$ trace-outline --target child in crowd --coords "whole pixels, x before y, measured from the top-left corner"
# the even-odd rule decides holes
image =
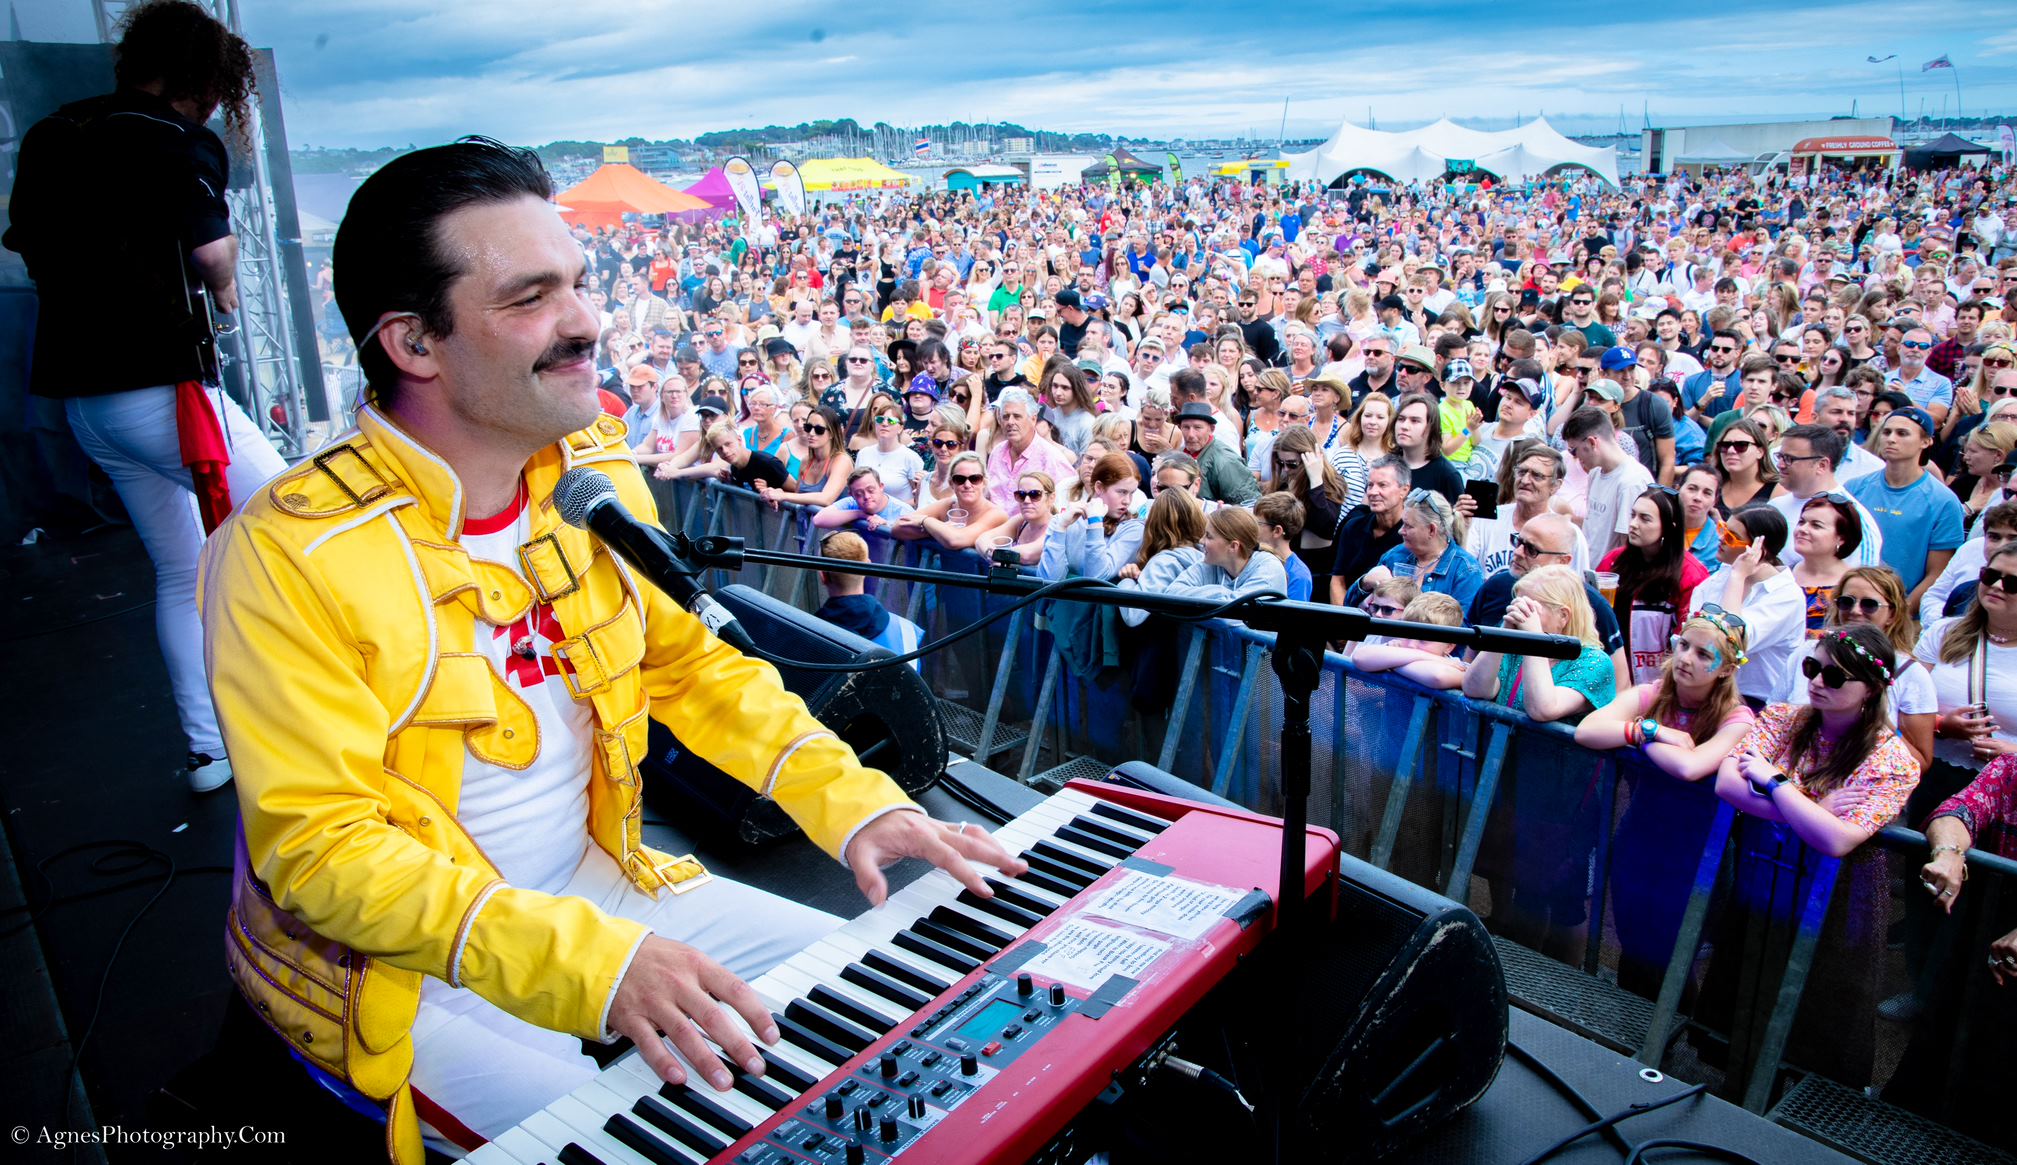
[[[1352,657],[1355,666],[1364,673],[1393,671],[1423,686],[1444,690],[1454,690],[1463,684],[1465,665],[1456,656],[1456,644],[1409,638],[1393,638],[1380,643],[1365,643]],[[1453,597],[1439,593],[1417,594],[1404,608],[1399,617],[1409,622],[1451,627],[1463,625],[1464,611]],[[1390,585],[1414,585],[1405,582]]]
[[[1261,548],[1281,559],[1287,571],[1289,599],[1296,601],[1309,601],[1313,588],[1313,577],[1308,567],[1294,552],[1294,546],[1304,527],[1304,506],[1292,493],[1278,491],[1263,496],[1255,503],[1254,514],[1260,525]]]

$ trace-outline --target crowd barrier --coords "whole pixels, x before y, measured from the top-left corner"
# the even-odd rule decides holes
[[[1512,709],[1355,668],[1345,656],[1328,652],[1313,709],[1312,821],[1337,830],[1352,855],[1469,904],[1491,925],[1516,1000],[1648,1065],[1714,1083],[1724,1097],[1873,1161],[2009,1160],[1976,1142],[2013,1147],[2013,1126],[1997,1104],[2017,1074],[1992,1068],[2017,1034],[2017,986],[1995,987],[1984,958],[1991,941],[2017,927],[2017,863],[1973,850],[1970,880],[1953,917],[1934,912],[1916,877],[1927,852],[1924,836],[1896,824],[1841,861],[1810,850],[1786,829],[1735,813],[1706,782],[1685,784],[1649,767],[1637,751],[1598,752],[1578,747],[1570,725],[1537,723]],[[1038,604],[926,659],[924,669],[958,750],[1034,785],[1051,786],[1138,757],[1264,813],[1278,811],[1279,695],[1267,659],[1274,637],[1222,621],[1193,626],[1153,618],[1135,630]],[[730,532],[772,548],[818,551],[807,513],[716,481],[695,486],[657,483],[662,519],[691,533]],[[869,580],[889,608],[918,622],[929,641],[1008,603],[975,591]],[[982,573],[981,555],[869,537],[876,560]],[[811,611],[823,598],[810,573],[749,567],[737,580]]]

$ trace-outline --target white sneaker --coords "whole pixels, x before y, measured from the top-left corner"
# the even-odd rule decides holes
[[[206,793],[230,784],[233,775],[230,763],[226,757],[213,757],[205,753],[190,753],[184,774],[193,793]]]

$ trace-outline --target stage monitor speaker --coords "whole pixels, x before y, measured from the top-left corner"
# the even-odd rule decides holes
[[[832,673],[782,665],[778,669],[786,688],[802,698],[813,716],[847,742],[864,764],[889,774],[906,792],[915,795],[934,785],[943,772],[948,750],[935,695],[909,664]],[[647,803],[691,834],[758,844],[798,834],[798,827],[776,804],[699,757],[655,721],[650,755],[641,767]],[[893,654],[856,635],[743,585],[733,585],[714,591],[714,597],[733,613],[759,646],[780,657],[822,664],[874,661]]]
[[[1336,880],[1336,915],[1324,911],[1328,896],[1313,897],[1297,942],[1278,933],[1176,1026],[1171,1052],[1226,1076],[1256,1108],[1257,1129],[1223,1094],[1184,1073],[1160,1072],[1112,1106],[1104,1141],[1113,1165],[1157,1165],[1170,1160],[1265,1160],[1255,1143],[1280,1121],[1282,1141],[1277,1159],[1286,1162],[1370,1162],[1397,1155],[1414,1137],[1459,1113],[1487,1092],[1503,1061],[1507,1035],[1507,991],[1491,937],[1464,906],[1346,856]]]
[[[1342,860],[1335,919],[1306,933],[1300,954],[1297,1080],[1306,1084],[1294,1103],[1291,1138],[1308,1151],[1362,1160],[1385,1158],[1427,1128],[1456,1114],[1485,1094],[1503,1062],[1507,1033],[1508,992],[1491,937],[1473,912],[1449,899],[1346,855]]]

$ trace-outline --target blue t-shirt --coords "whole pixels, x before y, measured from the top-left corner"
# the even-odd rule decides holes
[[[1420,577],[1414,555],[1404,544],[1395,546],[1381,556],[1378,563],[1397,575],[1412,576],[1423,592],[1449,594],[1467,611],[1484,582],[1483,572],[1475,557],[1461,546],[1451,543],[1427,577]]]
[[[1922,473],[1914,483],[1901,490],[1890,487],[1884,472],[1874,472],[1855,479],[1843,488],[1870,511],[1882,535],[1882,562],[1898,573],[1908,591],[1917,587],[1927,572],[1927,557],[1930,552],[1956,550],[1965,539],[1965,510],[1956,495],[1929,474]]]
[[[1285,562],[1288,584],[1286,590],[1289,599],[1293,601],[1308,601],[1312,593],[1313,581],[1311,572],[1298,555],[1289,554]]]

